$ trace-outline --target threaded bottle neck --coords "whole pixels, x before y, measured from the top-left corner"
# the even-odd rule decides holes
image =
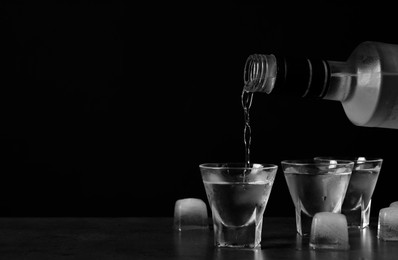
[[[276,59],[274,55],[268,55],[254,54],[250,55],[246,62],[244,70],[244,89],[249,92],[264,92],[268,94],[272,92],[277,74],[277,63]]]
[[[330,78],[330,70],[327,62],[320,59],[315,59],[288,57],[269,55],[253,54],[247,59],[244,70],[244,90],[251,92],[263,92],[269,94],[277,94],[304,97],[323,98],[327,92]]]

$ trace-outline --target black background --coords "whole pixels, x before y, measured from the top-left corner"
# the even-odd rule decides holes
[[[376,3],[359,5],[345,1],[324,1],[320,3],[244,5],[172,5],[128,6],[122,3],[104,4],[49,5],[27,4],[1,6],[2,39],[0,105],[0,196],[0,216],[172,216],[176,199],[191,197],[206,199],[198,167],[199,163],[210,162],[243,161],[243,111],[239,100],[243,85],[243,69],[246,58],[253,53],[280,53],[321,57],[328,60],[346,60],[353,49],[361,42],[368,40],[398,44],[397,24],[392,6]],[[373,198],[372,215],[377,215],[379,209],[398,199],[394,181],[398,130],[357,127],[348,122],[340,102],[309,100],[255,94],[251,111],[252,131],[252,161],[279,164],[282,159],[310,158],[317,155],[381,156],[384,162]],[[266,211],[267,216],[294,216],[294,209],[281,169],[279,170]]]

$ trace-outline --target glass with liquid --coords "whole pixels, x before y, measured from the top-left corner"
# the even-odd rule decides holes
[[[369,226],[370,221],[371,201],[376,185],[383,161],[381,158],[349,157],[344,157],[345,159],[354,161],[355,164],[352,172],[351,177],[345,198],[342,207],[342,213],[346,216],[348,227],[355,228],[365,228]],[[335,161],[337,157],[316,157],[315,160],[324,161]]]
[[[212,214],[214,231],[214,241],[216,247],[247,248],[260,248],[261,240],[263,215],[271,192],[278,166],[270,164],[252,164],[248,166],[243,163],[206,163],[199,166]]]
[[[333,163],[329,162],[320,162],[312,160],[286,160],[281,162],[282,167],[291,197],[295,207],[297,233],[303,236],[310,235],[312,219],[315,214],[319,212],[326,212],[341,213],[341,209],[348,186],[354,164],[354,162],[350,161],[338,160]]]

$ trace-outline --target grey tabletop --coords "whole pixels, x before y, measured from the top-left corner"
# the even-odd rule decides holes
[[[132,259],[137,260],[160,259],[254,259],[258,260],[287,259],[398,259],[398,242],[387,242],[379,241],[376,236],[377,230],[374,225],[364,230],[350,230],[349,234],[350,244],[350,250],[344,251],[315,251],[308,248],[308,238],[303,238],[295,233],[295,220],[291,218],[269,218],[264,219],[262,245],[261,249],[253,250],[219,249],[214,248],[212,230],[192,230],[180,232],[173,229],[173,218],[0,218],[0,259]]]

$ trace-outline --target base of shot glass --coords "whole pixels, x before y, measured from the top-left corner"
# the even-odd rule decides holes
[[[302,211],[301,208],[296,208],[296,225],[297,233],[302,236],[310,236],[311,230],[311,226],[313,217],[309,216]]]
[[[347,210],[343,208],[342,213],[346,216],[348,227],[349,228],[354,228],[361,229],[365,228],[369,226],[370,213],[371,207],[371,199],[368,204],[369,205],[364,205],[364,201],[362,199],[361,206],[356,209],[352,210]]]
[[[246,225],[237,227],[231,226],[226,226],[218,220],[213,219],[214,223],[213,225],[214,229],[214,238],[215,246],[221,248],[243,248],[252,249],[261,248],[262,221],[262,217],[259,221],[253,221]]]

